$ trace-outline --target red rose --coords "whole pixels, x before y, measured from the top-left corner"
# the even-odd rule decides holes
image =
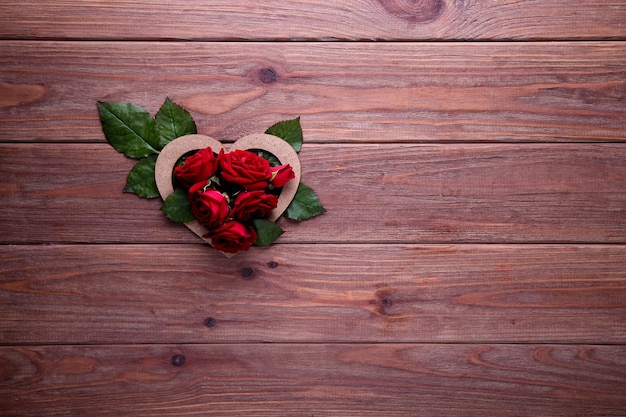
[[[295,174],[289,164],[285,164],[287,165],[282,165],[271,168],[272,176],[271,183],[274,188],[279,188],[283,187],[286,183],[295,178]]]
[[[218,228],[204,235],[204,237],[210,237],[212,240],[211,244],[217,249],[223,252],[234,253],[244,250],[248,250],[257,240],[257,235],[255,230],[251,226],[247,226],[237,221],[229,221]]]
[[[242,222],[247,222],[255,218],[264,219],[269,217],[273,208],[277,207],[278,201],[278,197],[272,194],[268,194],[261,190],[254,190],[256,191],[243,192],[238,195],[234,202],[233,209],[230,216]]]
[[[188,156],[183,164],[174,168],[174,177],[187,189],[199,182],[205,182],[216,173],[219,165],[218,162],[219,156],[215,157],[214,153],[210,147],[197,151],[195,154]],[[219,155],[223,154],[222,150]]]
[[[203,226],[208,229],[213,229],[219,227],[227,218],[229,214],[229,209],[228,202],[225,196],[218,191],[211,189],[205,189],[206,184],[201,182],[196,184],[190,189],[189,196],[191,204],[192,212],[197,221]]]
[[[260,190],[268,187],[271,174],[269,162],[265,159],[251,152],[242,150],[235,150],[225,154],[220,159],[220,164],[222,176],[226,181],[243,186],[247,190]]]

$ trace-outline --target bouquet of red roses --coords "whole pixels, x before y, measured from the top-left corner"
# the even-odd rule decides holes
[[[175,167],[173,174],[177,182],[187,191],[188,198],[194,218],[208,231],[203,237],[210,238],[214,247],[222,252],[235,253],[241,250],[247,250],[256,242],[258,237],[254,223],[256,219],[268,219],[278,203],[278,193],[287,182],[295,178],[292,168],[288,164],[271,167],[268,160],[250,151],[244,150],[236,150],[226,153],[222,149],[217,156],[209,146],[186,158],[182,164]]]
[[[230,254],[249,249],[252,244],[262,246],[272,244],[284,231],[275,222],[281,216],[297,221],[306,220],[326,211],[313,190],[299,181],[301,168],[298,156],[303,140],[300,118],[278,122],[266,130],[264,135],[250,135],[236,141],[231,152],[225,152],[221,143],[209,137],[197,134],[196,125],[189,112],[167,98],[154,117],[140,107],[130,103],[118,102],[98,102],[98,108],[105,138],[113,148],[130,158],[139,160],[129,173],[124,190],[143,198],[163,197],[162,210],[169,219],[186,224],[193,232],[204,238],[220,251]],[[254,147],[260,143],[267,147]]]

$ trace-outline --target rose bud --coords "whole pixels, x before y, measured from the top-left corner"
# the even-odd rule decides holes
[[[243,250],[247,250],[257,241],[257,235],[255,230],[251,226],[247,226],[237,221],[230,221],[204,235],[203,237],[209,237],[212,239],[211,244],[220,251],[228,253],[235,253]]]
[[[220,159],[220,164],[222,177],[227,181],[241,186],[248,190],[260,190],[268,187],[271,174],[269,162],[265,159],[251,152],[243,150],[235,150],[225,154]]]
[[[289,164],[285,164],[287,165],[282,165],[271,168],[272,175],[271,184],[274,188],[279,188],[283,187],[286,183],[295,178],[295,174],[293,170]]]
[[[210,147],[200,150],[186,158],[183,164],[174,168],[174,177],[187,189],[199,182],[205,182],[216,173],[219,166],[219,154],[217,158]],[[220,155],[222,155],[224,151],[220,151]]]
[[[203,226],[208,229],[213,229],[222,225],[229,215],[229,206],[226,197],[218,191],[211,189],[206,189],[203,183],[198,183],[193,186],[189,195],[191,204],[192,212],[197,221]]]
[[[254,190],[256,191],[242,192],[235,199],[231,213],[231,217],[243,222],[247,222],[253,219],[264,219],[270,217],[272,210],[278,205],[278,197],[272,194],[268,194],[261,190]]]

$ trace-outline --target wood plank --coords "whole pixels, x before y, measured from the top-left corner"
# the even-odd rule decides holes
[[[412,415],[440,417],[454,415],[482,417],[488,415],[509,415],[513,409],[516,416],[621,417],[626,406],[626,349],[620,346],[498,345],[281,345],[242,345],[54,346],[0,348],[2,372],[0,415],[29,417],[79,415],[102,416],[219,416],[403,416]]]
[[[626,243],[626,145],[611,144],[544,145],[540,144],[458,145],[305,145],[301,155],[304,173],[302,181],[316,190],[328,212],[306,222],[296,223],[280,220],[285,232],[279,242],[292,243],[346,242],[481,243],[586,243]],[[3,192],[0,198],[0,222],[3,226],[2,243],[116,242],[121,243],[198,243],[198,238],[181,225],[167,220],[160,210],[160,199],[146,200],[122,192],[129,171],[134,163],[104,144],[0,144],[0,175]]]
[[[267,0],[260,2],[231,1],[227,3],[204,0],[171,0],[164,2],[156,0],[132,1],[106,0],[55,0],[43,2],[33,0],[4,0],[0,5],[0,38],[51,39],[154,39],[213,40],[217,39],[282,40],[335,40],[339,39],[362,40],[450,40],[491,39],[504,40],[625,38],[626,31],[623,23],[626,19],[626,5],[620,0],[577,0],[575,4],[567,0],[486,1],[468,0],[459,1],[425,0],[419,2],[404,0],[371,0],[322,2],[309,0]]]
[[[302,116],[308,142],[484,142],[625,141],[626,42],[486,43],[185,43],[129,42],[4,42],[0,43],[0,141],[103,142],[95,101],[131,101],[155,113],[167,95],[189,109],[198,123],[200,132],[228,141],[264,129],[279,120]],[[527,2],[517,2],[524,9]]]
[[[444,342],[625,343],[626,337],[626,247],[613,245],[570,246],[548,245],[277,245],[228,258],[202,245],[98,245],[40,246],[0,246],[0,339],[4,344],[87,343],[175,343],[256,342]]]

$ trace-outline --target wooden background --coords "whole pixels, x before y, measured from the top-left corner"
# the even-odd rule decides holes
[[[605,416],[626,416],[626,1],[620,0],[360,0],[324,2],[314,0],[216,1],[202,0],[3,0],[0,4],[0,410],[2,416]],[[189,109],[201,132],[227,142],[262,131],[274,122],[301,115],[305,141],[301,156],[304,182],[315,189],[329,212],[303,224],[281,223],[286,232],[275,245],[226,259],[159,211],[159,202],[121,193],[132,163],[104,142],[95,102],[128,100],[154,113],[167,96]]]

